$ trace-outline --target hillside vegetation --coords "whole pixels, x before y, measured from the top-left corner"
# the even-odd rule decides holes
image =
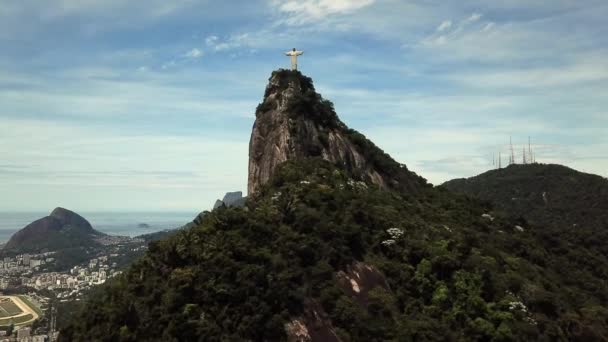
[[[245,208],[219,208],[206,215],[194,227],[178,231],[169,238],[151,243],[148,252],[121,276],[111,281],[90,296],[83,310],[61,330],[60,341],[262,341],[287,339],[286,324],[306,315],[312,304],[335,341],[399,341],[598,341],[608,339],[608,287],[608,261],[605,253],[558,237],[554,226],[537,226],[493,212],[487,204],[441,189],[426,188],[414,196],[405,192],[382,191],[320,158],[285,162],[256,196],[249,198]],[[342,273],[360,262],[382,275],[381,285],[360,289],[343,285]]]
[[[468,179],[457,179],[444,183],[443,186],[453,191],[460,192],[492,202],[496,207],[517,216],[521,216],[534,223],[556,225],[565,228],[591,226],[597,226],[608,227],[608,180],[600,176],[583,173],[561,165],[549,164],[530,164],[526,165],[511,165],[505,169],[493,170]]]
[[[604,255],[608,255],[608,188],[608,180],[600,176],[583,173],[561,165],[549,164],[531,164],[527,165],[514,165],[498,170],[492,170],[468,179],[457,179],[444,183],[442,187],[487,201],[500,210],[511,216],[521,218],[541,227],[549,228],[556,234],[553,238],[568,242],[573,245],[586,247],[598,251]]]

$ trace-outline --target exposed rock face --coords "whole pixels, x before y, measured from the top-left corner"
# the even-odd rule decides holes
[[[214,203],[213,209],[215,209],[223,205],[227,206],[228,207],[242,207],[245,205],[246,197],[243,197],[242,192],[240,191],[237,191],[233,192],[227,192],[225,195],[222,200],[216,200],[215,205]]]
[[[303,315],[294,319],[285,325],[285,329],[289,342],[341,341],[336,332],[331,320],[320,304],[314,300],[309,298],[304,301],[304,311]],[[379,289],[390,292],[390,289],[385,277],[378,269],[366,263],[355,261],[344,270],[337,272],[336,277],[337,285],[364,310],[367,309],[369,296],[371,291]]]
[[[214,209],[218,208],[224,204],[224,202],[218,199],[214,204],[213,209]]]
[[[7,243],[3,249],[20,252],[36,252],[44,250],[52,250],[90,244],[96,244],[95,238],[105,235],[96,231],[86,219],[79,215],[69,210],[62,208],[57,208],[52,211],[50,215],[35,221],[15,233]]]
[[[399,164],[359,133],[350,129],[338,119],[331,103],[316,93],[310,78],[304,76],[298,71],[280,70],[273,73],[266,88],[264,99],[256,111],[256,117],[250,141],[249,156],[248,193],[253,194],[270,178],[277,166],[286,160],[317,156],[342,166],[357,176],[382,188],[398,188],[413,191],[427,183],[424,179],[408,171],[405,165]]]
[[[76,213],[65,208],[57,207],[50,213],[49,217],[57,220],[61,225],[65,226],[69,225],[75,227],[79,227],[82,231],[91,232],[89,233],[95,232],[93,228],[89,222],[84,218]]]
[[[239,201],[243,198],[242,193],[241,191],[236,191],[234,192],[227,192],[223,198],[222,201],[227,205],[231,205],[236,202]]]
[[[360,262],[355,262],[344,271],[339,271],[337,275],[338,285],[341,288],[361,305],[366,307],[368,303],[369,292],[378,287],[384,290],[391,291],[384,275],[373,266]]]
[[[330,342],[340,342],[341,340],[337,335],[327,314],[323,309],[321,305],[315,301],[307,298],[304,302],[304,312],[302,316],[293,320],[285,325],[285,329],[287,337],[287,341],[292,342],[313,342],[317,341]]]

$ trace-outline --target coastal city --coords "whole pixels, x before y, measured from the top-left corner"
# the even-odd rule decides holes
[[[147,244],[143,239],[119,237],[112,239],[107,239],[96,248],[83,249],[77,257],[67,258],[59,251],[40,253],[26,253],[4,256],[0,261],[0,342],[8,341],[31,342],[54,341],[58,335],[57,316],[62,314],[58,308],[64,303],[79,302],[87,291],[122,273],[123,268],[145,252]]]
[[[92,286],[102,284],[108,279],[120,274],[118,258],[124,260],[125,252],[136,253],[143,253],[147,246],[138,242],[125,245],[120,245],[116,248],[103,252],[83,263],[72,267],[68,270],[61,272],[45,272],[46,266],[53,264],[55,260],[53,256],[56,252],[50,252],[39,254],[22,254],[12,257],[5,257],[0,263],[0,290],[25,287],[37,290],[44,290],[54,291],[59,298],[79,297],[81,292],[88,289]]]

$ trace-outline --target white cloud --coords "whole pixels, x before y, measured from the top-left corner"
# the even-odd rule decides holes
[[[474,74],[469,73],[453,72],[447,75],[446,78],[451,80],[468,86],[482,89],[495,88],[522,89],[548,89],[554,87],[573,86],[595,82],[608,82],[608,63],[603,61],[581,60],[569,64],[552,67],[523,68],[483,71],[479,71]],[[598,90],[598,95],[602,92],[608,90],[608,83],[594,87]],[[577,91],[573,88],[571,92]]]
[[[52,1],[26,0],[12,1],[0,1],[0,14],[0,39],[6,39],[10,40],[17,36],[21,39],[28,37],[34,38],[54,29],[59,26],[72,25],[66,34],[90,36],[103,32],[135,27],[140,28],[166,17],[182,13],[194,6],[200,6],[197,2],[189,0],[174,0],[170,1],[160,0],[139,1],[119,0],[56,0]]]
[[[209,36],[205,39],[205,41],[206,45],[210,47],[216,46],[215,45],[219,38],[217,36],[213,35]]]
[[[166,62],[161,65],[161,69],[164,70],[174,67],[177,64],[175,60],[171,60],[167,62]]]
[[[101,126],[54,122],[52,126],[45,121],[0,119],[0,153],[5,164],[20,166],[13,172],[0,172],[0,191],[14,195],[0,197],[0,207],[10,210],[15,209],[45,210],[55,207],[60,203],[71,208],[85,210],[115,210],[168,209],[164,203],[173,199],[183,200],[182,206],[177,208],[199,211],[210,206],[216,198],[231,190],[242,190],[246,187],[247,137],[236,140],[224,137],[202,135],[198,136],[145,135],[133,130],[114,130]]]
[[[59,0],[51,2],[32,0],[22,0],[20,8],[24,11],[35,11],[44,19],[58,18],[75,15],[88,15],[117,17],[126,14],[123,12],[136,12],[138,17],[161,17],[187,8],[192,6],[193,2],[189,0],[174,0],[169,2],[161,0],[151,0],[144,3],[125,0]]]
[[[452,26],[452,22],[449,20],[445,20],[438,26],[436,30],[439,32],[440,32],[444,31],[448,29]]]
[[[193,48],[184,55],[184,57],[189,58],[196,59],[201,58],[204,54],[205,53],[201,50],[197,48]]]
[[[279,23],[290,25],[303,25],[318,21],[333,15],[348,14],[356,11],[373,4],[376,0],[272,0],[272,5],[278,7],[279,11],[287,16]]]
[[[106,69],[92,69],[72,70],[51,75],[44,75],[24,77],[18,74],[8,78],[9,82],[18,81],[22,86],[18,89],[0,87],[0,101],[3,105],[3,116],[31,116],[41,112],[40,108],[44,108],[44,118],[59,115],[84,119],[102,118],[107,119],[119,117],[124,118],[145,115],[149,117],[163,118],[166,113],[178,113],[182,117],[195,115],[203,117],[220,113],[226,116],[243,117],[250,114],[256,106],[257,96],[251,94],[251,100],[241,100],[233,98],[238,89],[248,85],[247,80],[228,73],[199,72],[177,69],[172,72],[156,72],[152,69],[145,72],[137,72],[131,68],[131,74],[124,78],[120,70]],[[232,90],[225,93],[222,84],[229,84]]]
[[[270,39],[269,32],[262,30],[254,33],[247,33],[233,34],[223,39],[215,35],[209,36],[205,39],[205,44],[211,49],[216,52],[236,50],[237,49],[246,49],[246,51],[251,51],[253,47],[259,45],[260,39],[267,40],[271,40],[265,44],[277,42],[272,39]]]
[[[468,17],[466,21],[469,22],[475,22],[481,19],[483,15],[479,13],[474,13],[469,17]]]
[[[438,26],[433,34],[422,39],[420,44],[428,46],[443,46],[451,40],[456,39],[473,31],[487,31],[493,27],[493,23],[487,23],[481,29],[478,27],[471,27],[473,23],[477,22],[481,19],[482,15],[478,13],[474,13],[465,19],[460,21],[454,28],[451,20],[445,20]]]

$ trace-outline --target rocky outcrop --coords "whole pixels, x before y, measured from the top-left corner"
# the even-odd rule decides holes
[[[233,192],[227,192],[223,198],[222,200],[216,200],[215,205],[214,203],[213,209],[215,209],[223,205],[227,206],[228,207],[242,207],[245,205],[246,197],[243,197],[243,195],[241,191],[237,191]]]
[[[81,230],[85,232],[92,233],[96,232],[88,221],[84,218],[78,214],[65,208],[58,207],[53,210],[49,216],[50,219],[55,219],[63,226],[70,226],[77,227]]]
[[[223,204],[224,206],[224,202],[218,199],[214,202],[213,209],[216,209],[222,206]]]
[[[358,303],[366,308],[367,305],[370,291],[376,288],[380,288],[384,290],[390,291],[387,281],[383,274],[373,266],[362,262],[355,262],[348,266],[346,270],[338,272],[337,277],[338,284],[341,289]]]
[[[285,330],[287,337],[287,341],[292,342],[312,342],[316,341],[331,342],[340,342],[341,340],[336,333],[330,319],[327,314],[319,303],[309,298],[304,301],[304,306],[303,315],[285,324]]]
[[[308,297],[304,302],[304,309],[302,315],[293,319],[285,325],[285,329],[289,342],[342,341],[336,333],[335,329],[331,320],[321,305],[316,301]],[[390,289],[385,277],[379,270],[372,266],[363,262],[355,261],[344,270],[338,271],[335,278],[339,288],[364,310],[368,307],[370,292],[377,289],[390,292]]]
[[[396,188],[414,191],[427,183],[424,179],[407,170],[406,166],[396,162],[361,134],[349,128],[339,120],[330,101],[325,100],[315,91],[311,79],[297,71],[287,70],[281,70],[273,72],[266,89],[263,102],[258,106],[249,147],[248,193],[253,194],[269,179],[278,165],[288,160],[309,157],[319,157],[344,167],[354,175],[362,179],[385,189]]]

